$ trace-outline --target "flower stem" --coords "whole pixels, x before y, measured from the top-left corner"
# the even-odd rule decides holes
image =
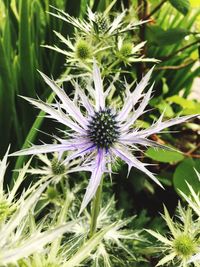
[[[91,212],[91,222],[89,236],[90,238],[95,234],[97,226],[97,219],[99,214],[101,203],[102,190],[103,182],[103,178],[102,176],[100,184],[97,190],[96,194],[92,203]]]

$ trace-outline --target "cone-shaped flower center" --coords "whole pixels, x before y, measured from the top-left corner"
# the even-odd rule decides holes
[[[110,109],[106,109],[104,110],[100,110],[99,112],[95,112],[95,113],[91,118],[88,129],[88,134],[91,141],[99,148],[104,148],[108,149],[117,139],[119,135],[119,128],[117,124],[116,118],[116,114],[112,114],[111,110]]]
[[[177,253],[182,256],[187,257],[192,255],[195,251],[195,244],[191,237],[184,234],[179,236],[174,240],[174,247]]]
[[[54,158],[51,163],[51,168],[54,175],[61,175],[65,173],[65,167],[62,163],[61,164],[57,158]]]

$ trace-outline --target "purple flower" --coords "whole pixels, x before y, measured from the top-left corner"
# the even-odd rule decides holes
[[[151,146],[155,147],[157,146],[166,148],[147,138],[151,135],[157,133],[167,127],[181,123],[195,116],[184,116],[162,122],[163,113],[158,120],[147,129],[140,130],[134,127],[134,123],[145,111],[151,96],[153,86],[144,94],[144,89],[148,84],[153,68],[142,79],[133,92],[130,90],[132,85],[126,84],[126,91],[123,105],[121,109],[111,106],[106,106],[106,99],[110,92],[112,85],[108,87],[104,92],[103,87],[103,83],[98,66],[94,63],[93,73],[94,87],[89,86],[88,97],[81,89],[78,84],[74,82],[76,99],[72,100],[68,97],[64,90],[59,87],[55,82],[42,73],[41,74],[45,81],[52,89],[60,100],[53,104],[49,104],[42,101],[24,97],[28,101],[48,114],[48,117],[53,119],[65,125],[70,130],[66,131],[68,138],[64,139],[56,138],[60,144],[46,144],[34,146],[12,154],[13,155],[24,155],[44,153],[57,152],[62,153],[69,150],[72,153],[63,161],[66,163],[72,160],[82,156],[82,165],[87,170],[91,171],[91,177],[82,203],[80,213],[86,207],[95,194],[103,174],[106,172],[111,172],[111,163],[118,157],[128,164],[129,171],[133,166],[146,174],[155,182],[162,187],[157,178],[146,168],[147,164],[141,162],[133,155],[132,151],[138,149],[136,145]],[[140,102],[137,108],[134,106]]]

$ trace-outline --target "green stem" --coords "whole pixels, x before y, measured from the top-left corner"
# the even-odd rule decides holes
[[[66,192],[65,197],[65,201],[63,207],[62,207],[59,215],[58,216],[57,224],[55,225],[59,226],[65,223],[67,216],[68,210],[70,206],[73,199],[73,195],[72,194],[66,186],[65,190]],[[51,249],[50,250],[48,260],[49,258],[49,262],[55,262],[58,254],[62,239],[62,237],[58,237],[60,238],[54,240],[51,245]]]
[[[89,235],[90,239],[96,232],[97,224],[97,219],[99,214],[101,203],[102,190],[103,182],[103,178],[102,176],[100,184],[97,190],[96,194],[92,203],[91,218],[91,222]]]
[[[119,62],[120,64],[120,60],[118,59],[112,63],[107,69],[106,71],[103,71],[103,76],[106,76],[106,74],[110,74],[108,73],[112,72],[112,68],[115,67]]]

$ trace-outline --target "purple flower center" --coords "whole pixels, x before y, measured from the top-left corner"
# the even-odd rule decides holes
[[[116,141],[119,136],[119,128],[117,124],[116,118],[116,114],[112,114],[111,110],[109,109],[104,109],[106,110],[101,110],[98,112],[94,112],[96,113],[92,116],[88,126],[88,135],[91,141],[99,148],[105,148],[107,149],[112,146],[112,144]]]

